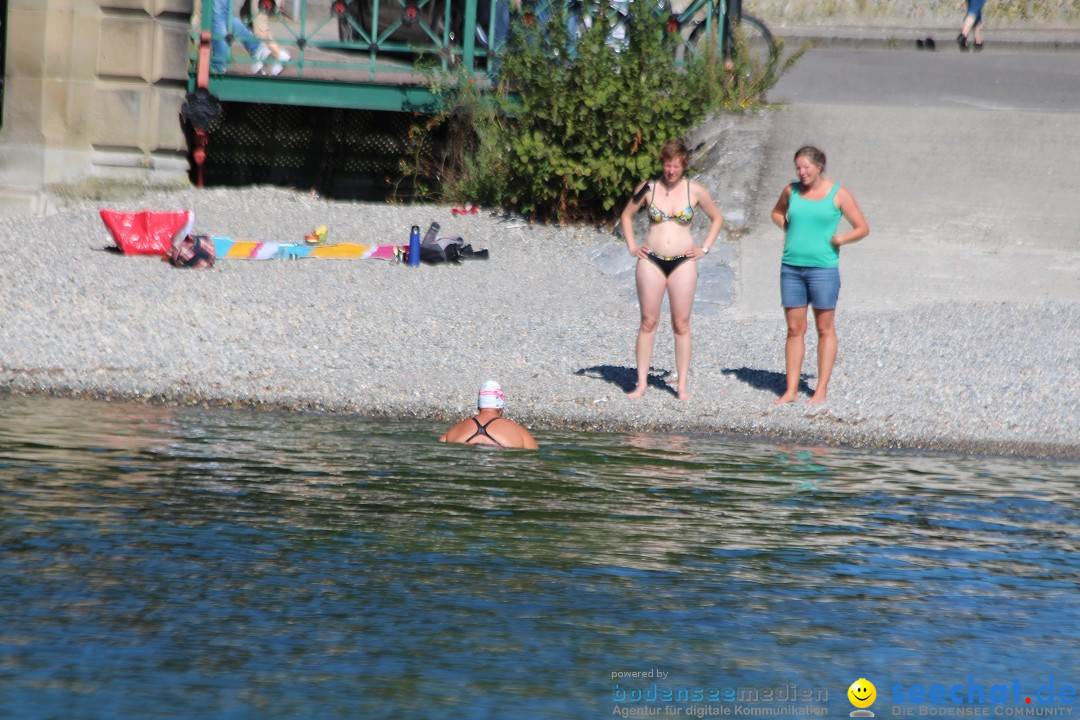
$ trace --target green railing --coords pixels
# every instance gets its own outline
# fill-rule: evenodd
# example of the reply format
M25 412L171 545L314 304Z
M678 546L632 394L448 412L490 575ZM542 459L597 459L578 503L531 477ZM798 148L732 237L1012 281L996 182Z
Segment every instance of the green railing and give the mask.
M189 91L198 86L199 43L203 32L223 40L213 43L207 89L221 100L383 110L400 110L429 106L433 99L427 88L430 73L447 73L459 66L480 79L489 77L494 67L491 46L496 28L495 0L299 0L295 17L286 16L288 0L279 0L278 6L267 2L269 37L259 38L255 47L277 46L290 57L286 61L249 55L243 42L249 31L236 18L243 5L243 0L197 0L202 9L193 33ZM425 71L417 70L417 59L426 58ZM220 4L217 28L214 21L214 3ZM281 65L281 74L269 75L276 65ZM254 10L261 0L249 0ZM478 25L478 14L485 21Z
M497 66L494 48L505 28L497 28L497 11L501 9L507 19L511 0L438 0L277 0L250 0L251 8L265 7L269 36L258 40L265 46L277 46L289 56L287 61L249 56L240 40L249 32L237 18L244 0L196 0L202 11L193 33L189 91L199 86L199 42L204 32L223 38L216 45L205 84L210 93L222 100L247 102L394 111L431 108L435 100L428 88L432 76L464 69L482 84L494 77ZM667 18L667 31L681 35L678 52L680 61L702 43L714 27L722 27L726 0L694 0L676 14L671 9L670 0L520 0L520 18L542 22L553 16L553 2L566 2L566 23L573 33L600 21L611 27L611 44L617 48L634 13L647 12ZM215 28L214 6L219 4L219 26ZM425 58L424 71L417 70L420 58ZM279 67L280 74L268 74Z

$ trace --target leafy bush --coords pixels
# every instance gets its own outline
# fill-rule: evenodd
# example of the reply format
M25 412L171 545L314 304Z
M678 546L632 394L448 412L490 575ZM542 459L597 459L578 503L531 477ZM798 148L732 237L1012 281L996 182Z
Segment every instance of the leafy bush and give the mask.
M578 38L569 37L563 9L557 8L547 24L526 23L517 14L502 59L498 92L485 94L465 72L432 86L443 107L417 131L442 134L439 151L416 157L406 169L429 180L429 190L442 197L500 207L540 219L580 221L610 219L640 180L658 175L658 151L668 140L686 135L709 112L719 107L744 108L757 103L802 52L782 64L778 54L759 64L748 52L739 52L738 37L733 59L725 62L717 50L715 37L704 42L682 68L675 60L679 35L663 33L663 19L648 13L628 23L626 41L613 42L605 22L595 22Z

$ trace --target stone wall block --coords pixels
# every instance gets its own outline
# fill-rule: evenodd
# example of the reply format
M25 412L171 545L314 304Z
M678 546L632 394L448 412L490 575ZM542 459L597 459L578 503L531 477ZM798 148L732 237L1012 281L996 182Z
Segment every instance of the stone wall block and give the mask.
M153 4L153 12L158 15L168 12L173 13L177 13L190 16L193 9L193 3L202 0L156 0Z
M132 147L145 150L147 145L145 141L146 129L150 127L151 121L157 119L152 114L152 87L133 84L103 83L98 86L95 94L92 114L95 130L93 144L97 146Z
M154 24L153 59L151 72L153 83L164 79L181 82L186 82L188 75L189 57L191 50L190 27L186 22L176 21L160 20Z
M103 11L116 10L142 10L148 14L153 13L153 7L156 0L98 0L98 4Z
M43 84L38 78L9 77L5 84L4 117L4 124L0 132L0 146L8 144L30 144L42 142L41 123Z
M7 53L6 64L6 73L8 78L41 78L45 76L46 32L48 18L45 12L37 11L9 11L7 21L7 47L3 49Z
M43 150L40 145L27 145L11 143L4 143L0 148L0 188L10 189L15 188L28 188L41 187L44 182L44 169Z
M150 22L148 18L135 16L107 16L102 19L100 30L100 37L97 73L102 76L139 78L145 81L151 81L152 69L154 23Z
M180 88L156 87L153 91L151 110L153 125L150 131L153 139L152 149L173 152L186 152L186 140L183 133L179 117L179 109L183 103L186 91Z
M47 9L42 0L8 0L7 5L9 14L21 11L25 12L28 11L40 12L44 13ZM10 39L10 29L9 31L9 41Z
M86 146L93 142L96 133L93 116L87 110L93 106L96 92L96 85L93 81L57 80L48 80L43 83L41 106L42 115L41 126L47 147L57 147L76 148Z
M77 16L71 13L63 13L51 12L48 17L45 38L45 58L44 77L51 79L62 79L71 76L72 70L77 64L79 59L72 57L72 46L76 32ZM92 31L92 26L80 28L80 32Z

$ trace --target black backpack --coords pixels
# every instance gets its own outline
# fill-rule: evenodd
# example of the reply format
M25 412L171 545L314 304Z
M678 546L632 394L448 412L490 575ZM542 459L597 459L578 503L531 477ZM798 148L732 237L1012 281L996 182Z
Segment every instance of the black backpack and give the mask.
M438 238L434 241L421 243L420 250L420 261L427 264L458 263L465 259L488 259L488 249L476 251L460 237L455 238Z

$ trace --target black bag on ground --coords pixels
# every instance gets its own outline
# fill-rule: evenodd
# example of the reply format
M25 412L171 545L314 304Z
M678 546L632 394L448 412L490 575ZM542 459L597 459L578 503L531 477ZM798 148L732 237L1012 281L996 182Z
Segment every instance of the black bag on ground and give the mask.
M422 242L420 248L420 261L427 264L456 263L460 261L461 249L464 244L464 239L460 238L438 238L430 242Z
M434 242L421 242L420 253L421 262L428 264L458 263L463 260L482 259L488 259L488 249L474 250L471 245L465 243L463 237L437 238Z

